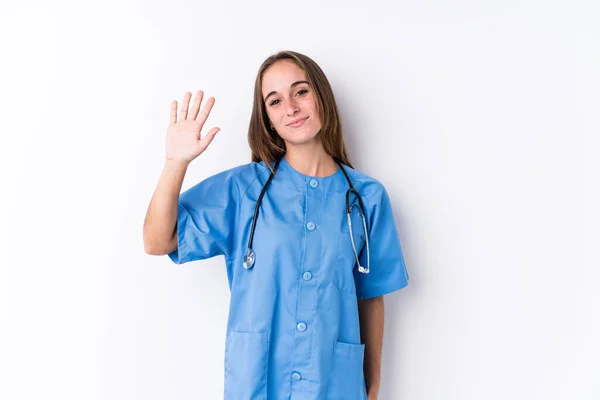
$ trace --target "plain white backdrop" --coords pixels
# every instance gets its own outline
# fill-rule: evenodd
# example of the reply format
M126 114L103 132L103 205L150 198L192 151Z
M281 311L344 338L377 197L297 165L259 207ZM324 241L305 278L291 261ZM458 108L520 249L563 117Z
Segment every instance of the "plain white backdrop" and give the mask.
M265 57L283 48L303 52L320 64L331 82L342 117L351 158L357 168L383 182L390 194L411 280L408 287L385 297L386 309L381 400L596 400L600 398L600 276L598 258L597 159L600 55L593 2L521 1L284 1L17 1L0 1L0 266L0 398L8 400L36 399L181 400L222 398L224 343L229 294L223 257L176 266L167 258L145 255L142 240L143 219L163 165L165 136L171 100L181 100L185 91L203 90L217 100L206 126L222 128L209 149L189 166L184 189L219 171L249 162L247 134L255 75Z

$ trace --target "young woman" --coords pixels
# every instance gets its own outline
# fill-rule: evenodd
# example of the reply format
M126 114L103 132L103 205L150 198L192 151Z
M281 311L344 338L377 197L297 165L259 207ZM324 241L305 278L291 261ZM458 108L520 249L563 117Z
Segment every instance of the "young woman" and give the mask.
M201 139L200 132L214 104L214 98L209 98L200 112L203 92L198 92L188 113L191 94L187 92L177 115L177 101L172 102L170 123L167 133L165 166L147 212L144 228L144 243L147 254L167 255L176 265L224 254L231 294L225 353L225 399L312 399L375 400L379 389L383 323L383 295L407 286L408 277L388 195L380 182L352 168L346 152L337 107L329 82L320 67L309 57L292 51L282 51L268 58L259 69L255 84L253 109L249 127L248 139L252 154L252 162L214 175L179 194L188 164L205 151L219 129L214 127Z

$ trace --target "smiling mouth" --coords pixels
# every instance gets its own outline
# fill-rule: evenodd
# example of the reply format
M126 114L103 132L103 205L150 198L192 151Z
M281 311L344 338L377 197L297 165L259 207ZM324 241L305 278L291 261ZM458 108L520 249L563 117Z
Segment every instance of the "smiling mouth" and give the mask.
M304 124L304 123L308 118L309 117L305 118L295 123L291 124L290 124L287 126L294 127L298 127Z

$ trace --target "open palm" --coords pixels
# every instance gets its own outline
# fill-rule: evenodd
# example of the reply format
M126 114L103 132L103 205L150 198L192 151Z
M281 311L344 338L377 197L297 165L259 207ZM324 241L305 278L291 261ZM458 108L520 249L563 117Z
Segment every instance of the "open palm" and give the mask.
M215 100L212 96L207 101L200 112L200 107L204 94L202 90L198 90L194 102L189 109L189 105L191 97L191 92L186 92L178 115L177 110L177 101L171 102L170 117L166 140L166 158L169 160L175 160L189 163L205 151L220 128L215 127L202 137L200 133L207 119L214 104Z

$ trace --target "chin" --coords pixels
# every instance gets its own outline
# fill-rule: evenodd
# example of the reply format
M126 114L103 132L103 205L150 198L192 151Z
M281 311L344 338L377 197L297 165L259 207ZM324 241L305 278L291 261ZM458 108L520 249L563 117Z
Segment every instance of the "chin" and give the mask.
M318 132L306 131L297 132L289 134L282 138L287 142L294 145L303 145L307 144L316 140Z
M296 145L301 145L309 143L316 140L318 134L320 130L319 126L317 130L316 128L309 126L304 127L304 129L293 129L293 128L286 130L285 135L280 135L285 141L291 144Z

